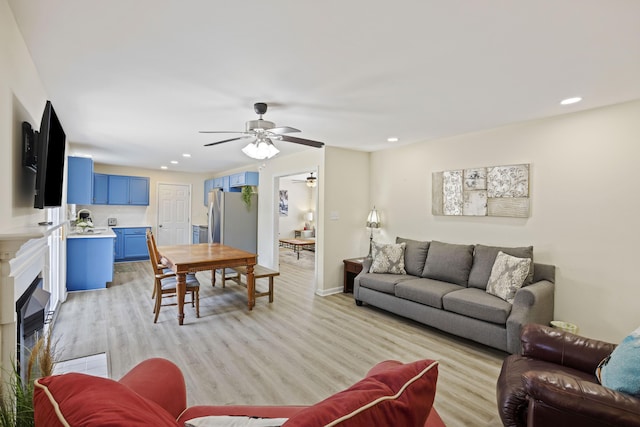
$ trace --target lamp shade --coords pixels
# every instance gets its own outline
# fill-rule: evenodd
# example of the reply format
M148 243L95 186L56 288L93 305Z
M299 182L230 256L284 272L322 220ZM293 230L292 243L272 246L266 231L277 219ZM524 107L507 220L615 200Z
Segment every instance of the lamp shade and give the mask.
M269 138L259 138L254 142L250 143L242 149L243 153L252 158L260 160L268 159L274 156L279 153L279 150L274 146Z
M371 228L379 228L381 224L380 223L380 218L375 206L374 206L372 210L370 212L367 218L367 220L366 227Z
M313 212L308 212L304 214L304 219L307 221L313 221Z

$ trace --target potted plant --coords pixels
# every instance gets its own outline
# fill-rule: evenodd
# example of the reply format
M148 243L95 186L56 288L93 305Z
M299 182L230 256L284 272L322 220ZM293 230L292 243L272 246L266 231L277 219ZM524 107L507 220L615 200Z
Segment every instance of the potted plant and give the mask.
M249 185L246 185L242 187L241 195L242 199L246 206L249 211L251 207L252 196L254 192L253 187Z

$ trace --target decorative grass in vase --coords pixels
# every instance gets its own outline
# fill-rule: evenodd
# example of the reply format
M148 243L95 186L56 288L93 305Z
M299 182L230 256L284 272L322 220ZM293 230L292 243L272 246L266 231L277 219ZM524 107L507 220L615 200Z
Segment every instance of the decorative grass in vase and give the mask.
M51 341L51 327L46 334L39 338L31 351L26 368L26 383L22 378L15 366L13 366L11 380L0 389L0 427L29 427L35 425L34 419L33 398L34 380L46 376L52 375L55 362L55 346Z

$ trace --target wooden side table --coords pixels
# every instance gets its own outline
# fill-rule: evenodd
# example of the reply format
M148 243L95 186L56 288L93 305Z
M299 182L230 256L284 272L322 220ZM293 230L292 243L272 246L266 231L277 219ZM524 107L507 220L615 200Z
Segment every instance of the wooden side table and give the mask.
M362 271L364 258L363 257L359 258L347 259L343 260L344 266L344 274L343 293L352 293L353 291L354 278Z

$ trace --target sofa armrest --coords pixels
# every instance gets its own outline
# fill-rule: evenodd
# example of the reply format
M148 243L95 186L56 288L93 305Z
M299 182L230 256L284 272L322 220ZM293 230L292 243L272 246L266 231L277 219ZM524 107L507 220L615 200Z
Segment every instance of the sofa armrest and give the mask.
M128 387L141 396L158 404L168 412L176 419L186 408L186 387L183 375L179 368L175 364L168 360L160 358L151 358L140 363L133 368L118 381Z
M517 291L514 299L511 312L506 322L507 334L507 351L513 354L517 354L521 352L520 343L520 336L522 327L526 324L531 323L535 323L547 325L553 320L554 304L554 291L555 287L554 283L544 280L532 284L522 288Z
M569 367L595 375L595 370L598 364L614 350L615 344L587 338L557 329L542 325L530 324L524 327L521 334L522 354L525 356Z
M529 371L524 373L522 379L525 390L529 396L528 425L551 425L546 423L551 421L553 425L598 425L600 420L603 426L640 426L640 399L609 389L598 384L567 375L538 371Z
M371 266L373 260L369 255L363 259L363 267L361 271L354 279L353 295L355 300L358 301L359 299L360 277L363 275L368 273Z

